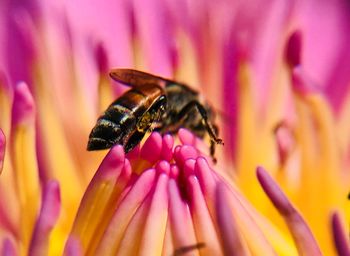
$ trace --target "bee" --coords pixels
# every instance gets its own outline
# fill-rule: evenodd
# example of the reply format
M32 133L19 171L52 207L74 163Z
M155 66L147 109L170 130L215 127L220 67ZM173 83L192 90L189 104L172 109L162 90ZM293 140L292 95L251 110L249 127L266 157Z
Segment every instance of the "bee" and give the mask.
M113 69L110 73L111 78L121 83L131 87L131 89L127 91L114 101L98 119L96 124L89 135L87 150L91 151L111 148L114 144L121 144L126 153L130 151L141 142L146 133L152 130L158 131L162 134L167 133L176 133L180 127L186 128L190 130L199 137L203 138L207 132L211 140L210 153L214 160L215 144L223 144L222 140L217 136L218 132L218 128L214 123L214 113L211 107L206 103L202 104L200 101L199 93L184 84L144 72L131 69Z

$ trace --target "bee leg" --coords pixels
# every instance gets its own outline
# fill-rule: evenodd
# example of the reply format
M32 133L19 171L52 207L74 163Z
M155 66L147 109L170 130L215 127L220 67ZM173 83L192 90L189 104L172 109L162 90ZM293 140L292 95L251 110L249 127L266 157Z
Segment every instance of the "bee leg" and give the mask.
M143 138L147 132L152 131L152 124L160 119L161 116L165 109L166 103L166 97L163 95L158 98L158 99L152 106L150 109L145 112L139 120L136 126L136 130L135 131L127 141L125 145L124 144L124 149L126 153L130 151L139 143L140 143Z
M210 153L213 158L215 163L215 158L213 157L215 152L215 144L220 144L224 145L222 139L218 138L216 134L218 130L217 126L213 125L209 122L207 112L203 106L202 104L201 104L197 101L192 101L185 105L184 107L180 112L178 115L180 121L184 116L185 116L194 108L196 108L200 114L202 118L205 127L210 137L211 141Z
M145 136L146 132L143 132L135 131L130 138L129 138L124 146L124 150L126 154L127 153L133 149L134 149L136 145L140 143L144 136Z

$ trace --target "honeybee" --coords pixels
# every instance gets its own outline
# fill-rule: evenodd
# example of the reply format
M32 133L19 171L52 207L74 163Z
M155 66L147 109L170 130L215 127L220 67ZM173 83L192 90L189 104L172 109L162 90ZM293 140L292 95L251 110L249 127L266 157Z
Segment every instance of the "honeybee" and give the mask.
M98 119L96 124L90 134L87 147L88 151L111 148L114 144L121 144L126 153L132 150L143 138L147 132L153 130L158 131L162 134L167 133L176 133L180 127L186 128L190 130L199 137L203 138L207 132L211 140L210 153L214 160L215 144L223 144L222 140L217 136L218 132L217 126L213 123L214 119L214 113L211 107L207 103L201 104L198 92L184 84L144 72L131 69L113 69L110 73L111 78L132 88L127 91L114 101Z

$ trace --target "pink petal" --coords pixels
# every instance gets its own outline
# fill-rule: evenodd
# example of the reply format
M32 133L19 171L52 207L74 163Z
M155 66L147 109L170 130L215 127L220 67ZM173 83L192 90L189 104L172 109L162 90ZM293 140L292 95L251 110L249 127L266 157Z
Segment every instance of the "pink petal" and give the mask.
M322 255L320 249L307 224L303 218L294 207L278 186L268 174L262 167L258 167L257 172L257 177L262 187L269 198L279 212L285 220L288 227L293 236L294 241L301 255Z
M193 224L191 214L187 205L186 201L182 198L179 190L179 186L177 185L175 180L171 179L169 182L168 190L169 196L169 223L172 235L172 239L174 248L178 248L189 245L194 244L197 242Z
M162 136L157 132L153 132L149 137L144 144L141 149L140 157L145 160L146 160L152 164L159 160L161 154L162 146Z
M336 212L334 213L333 213L331 217L332 225L333 237L335 245L338 255L350 256L350 244L349 237L344 227L343 222L341 219L340 215Z
M17 84L20 81L24 81L32 87L33 77L33 73L32 66L37 54L38 45L35 37L36 33L37 20L34 20L40 15L38 11L37 7L32 8L35 4L31 6L21 5L16 6L16 3L9 1L8 9L5 13L7 16L7 21L6 28L8 28L4 47L5 49L5 57L7 61L7 65L10 83L12 86Z
M233 216L230 208L228 202L228 198L226 194L228 192L224 188L222 184L219 183L217 187L216 194L216 201L215 205L216 213L216 217L218 225L220 232L220 236L222 241L224 253L226 255L249 255L246 246L242 243L242 239L237 229L238 227Z
M110 211L114 211L110 207L115 203L130 177L130 173L127 173L128 168L124 168L125 156L123 146L117 145L111 149L107 155L103 160L100 166L88 187L80 204L71 233L78 238L79 238L83 248L87 250L92 238L97 239L96 230L103 227L106 223L103 220L102 216L109 216ZM91 210L95 211L93 215L91 215Z
M115 242L109 245L110 247L107 252L114 255L161 255L166 227L168 204L166 189L168 180L167 175L161 174L156 182L154 182L149 187L152 191L149 193L143 193L144 199L133 211L131 217L127 217L125 225L127 225L127 229L122 233L122 237L116 238ZM118 229L122 226L120 222L116 228ZM118 219L119 222L122 219Z
M205 247L201 249L201 253L209 255L217 255L222 254L220 243L218 240L218 237L209 212L197 178L194 176L190 176L187 180L187 184L186 184L190 200L190 207L197 239L198 242L205 244Z
M172 158L173 154L172 149L173 149L174 141L173 136L169 134L165 134L163 137L161 153L161 159L168 161L170 161Z
M57 181L50 181L46 186L43 193L43 198L40 213L35 226L29 250L29 255L47 255L49 250L49 240L51 231L56 223L59 216L61 205L60 190L59 185Z
M186 160L182 169L182 175L183 175L185 179L190 176L193 175L195 175L194 169L196 161L197 160L193 159L190 158Z
M102 238L99 246L95 254L104 255L108 252L113 252L117 250L117 249L129 222L136 210L145 199L152 188L156 177L155 169L149 169L151 170L144 171L119 204ZM124 221L120 222L121 218Z
M5 155L6 143L6 138L1 128L0 130L0 174L1 174L3 167L4 159Z

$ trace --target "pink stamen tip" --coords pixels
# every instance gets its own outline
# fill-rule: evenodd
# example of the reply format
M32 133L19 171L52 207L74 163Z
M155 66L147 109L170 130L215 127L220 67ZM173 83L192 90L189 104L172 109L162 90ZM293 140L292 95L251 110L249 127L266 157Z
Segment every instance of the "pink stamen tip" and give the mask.
M183 171L184 177L188 177L192 175L195 175L194 169L195 167L196 161L197 160L193 159L190 158L186 160L183 167Z
M293 236L293 238L298 249L299 254L304 255L322 255L317 243L310 229L305 221L298 211L294 207L279 187L262 167L257 167L257 177L263 189L281 215L284 219L289 229Z
M161 161L159 162L158 162L155 168L156 169L158 174L165 173L163 174L169 175L170 173L170 165L168 161Z
M71 235L70 235L66 243L65 248L64 255L69 256L79 256L83 255L82 247L80 241L75 237Z
M169 135L171 134L167 134L163 136L162 146L161 155L161 159L168 161L169 161L172 159L173 155L173 149L174 141L173 136Z
M237 227L232 211L229 206L227 192L224 184L219 183L216 188L215 205L216 213L216 217L218 224L219 229L221 232L222 241L223 245L223 249L226 255L248 255L242 243Z
M262 187L267 195L275 206L281 213L281 214L286 215L290 214L290 212L294 210L294 209L287 198L282 191L273 180L270 176L265 170L264 168L258 166L257 171L257 177Z
M182 145L184 146L180 146L178 150L177 147L174 153L174 158L181 169L185 162L185 161L190 158L195 159L198 157L198 153L196 149L194 147L187 145Z
M157 132L153 132L146 141L143 146L142 146L140 155L142 159L144 159L151 163L155 163L160 158L162 147L162 136Z
M335 245L338 255L345 255L349 256L350 254L350 243L348 235L347 235L341 219L338 213L336 212L332 214L331 219L332 223L333 237Z
M187 145L195 145L196 141L196 138L189 130L182 128L180 130L179 128L178 135L180 140L182 144Z
M179 175L180 170L179 169L177 165L176 164L172 164L170 167L170 175L168 175L172 178L177 179Z
M34 101L31 93L26 83L22 82L21 82L16 85L14 92L14 101L12 110L13 124L17 124L21 122L25 122L26 120L31 121L35 120L34 119L35 111Z
M302 42L302 35L301 31L297 30L290 36L286 46L286 50L285 54L287 63L291 66L289 67L294 67L300 64L301 64L301 60Z
M196 161L195 169L195 173L199 180L203 193L206 193L210 191L214 191L216 184L216 179L213 175L213 172L210 167L207 161L204 157L198 157Z

